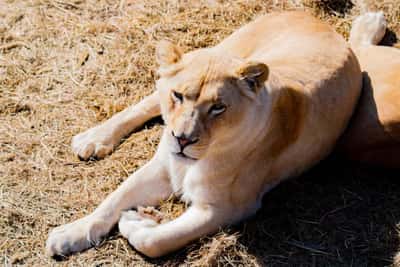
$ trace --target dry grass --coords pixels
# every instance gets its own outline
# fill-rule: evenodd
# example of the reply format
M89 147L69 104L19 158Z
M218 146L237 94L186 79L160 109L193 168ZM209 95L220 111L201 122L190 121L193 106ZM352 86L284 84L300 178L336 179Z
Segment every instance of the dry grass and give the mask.
M72 136L96 124L129 105L138 101L153 90L155 76L154 47L157 40L167 38L188 49L210 46L218 42L238 27L256 16L273 10L306 9L327 21L346 37L348 33L350 22L359 11L359 6L353 6L347 1L276 1L254 0L227 1L151 0L144 1L78 0L59 1L55 0L0 0L0 250L1 264L37 266L52 265L96 266L101 265L158 265L169 266L186 265L203 266L207 265L232 266L244 265L291 266L390 266L398 245L397 224L400 220L400 185L392 173L347 166L335 160L329 160L300 178L284 183L266 197L263 209L255 217L242 224L201 240L176 253L158 260L149 260L138 254L115 232L100 246L59 262L44 256L44 245L49 229L81 217L90 212L131 173L149 159L155 151L162 128L160 124L150 124L125 140L114 154L101 161L82 162L73 156L69 147ZM400 33L400 1L378 0L369 6L385 10L391 31L386 41L393 44L395 35ZM167 216L175 216L184 209L182 205L171 200L161 207Z

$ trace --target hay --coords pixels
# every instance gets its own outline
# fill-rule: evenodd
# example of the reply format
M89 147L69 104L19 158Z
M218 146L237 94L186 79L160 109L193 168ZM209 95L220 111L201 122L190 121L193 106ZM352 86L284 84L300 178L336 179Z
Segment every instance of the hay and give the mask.
M5 265L18 264L30 266L52 265L57 263L44 254L44 244L50 229L88 214L131 173L144 164L154 154L163 127L157 124L133 134L123 142L113 154L102 161L82 162L72 155L70 145L72 136L106 119L131 104L136 103L153 90L155 75L154 48L157 41L163 39L173 40L187 50L214 45L238 27L260 14L272 11L296 9L306 9L330 23L346 37L350 23L358 8L349 9L342 1L273 1L253 0L227 1L151 0L143 1L71 0L67 1L47 0L0 0L0 237L1 262ZM268 241L268 230L246 231L246 224L239 229L206 238L166 258L150 261L135 252L124 239L114 233L99 247L70 257L59 265L163 265L167 266L186 265L257 265L268 262L271 266L296 262L307 266L312 257L317 263L348 263L364 254L358 249L353 249L354 253L347 257L335 253L335 247L319 249L329 251L326 256L292 246L284 240ZM372 7L384 10L392 32L400 32L400 4L396 1L382 1L374 2ZM161 210L170 218L178 215L185 208L174 200L164 203ZM295 234L298 228L286 225L278 230L288 239ZM255 229L262 227L266 221L261 218L250 225ZM347 251L342 243L336 251ZM269 211L272 222L279 220ZM395 233L391 232L387 240L392 240ZM321 237L333 240L334 236ZM388 258L384 253L377 256ZM243 234L240 238L236 232Z

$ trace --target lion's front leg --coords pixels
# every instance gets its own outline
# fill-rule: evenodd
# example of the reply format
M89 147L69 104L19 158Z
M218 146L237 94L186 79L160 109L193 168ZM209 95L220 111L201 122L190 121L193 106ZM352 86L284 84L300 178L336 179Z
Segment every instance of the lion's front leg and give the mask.
M162 224L158 224L154 221L148 218L143 217L134 211L129 211L123 213L119 222L119 228L122 235L129 240L129 243L142 253L150 257L159 257L182 247L192 241L210 233L217 231L219 227L226 225L232 222L231 212L223 209L207 205L192 205L186 212L176 219Z
M155 205L159 204L161 200L167 198L172 192L167 173L161 161L155 157L143 167L133 174L115 191L107 197L95 211L91 214L74 222L60 226L52 230L46 243L46 248L47 252L50 256L59 255L66 255L75 252L81 251L98 243L104 235L106 235L110 230L118 221L122 211L134 207Z
M99 125L89 129L75 136L72 141L72 149L74 153L85 161L91 157L102 158L111 153L116 146L117 146L122 138L152 118L160 115L159 97L158 92L154 92L152 95L145 97L142 101L137 104L132 106L117 114L108 120Z

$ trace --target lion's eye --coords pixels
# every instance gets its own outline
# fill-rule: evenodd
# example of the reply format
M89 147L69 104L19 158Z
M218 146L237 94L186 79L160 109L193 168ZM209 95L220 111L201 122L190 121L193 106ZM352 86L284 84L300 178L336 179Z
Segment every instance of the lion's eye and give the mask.
M254 90L255 87L256 89L257 84L255 80L251 79L244 79L247 84L250 88L250 89Z
M175 91L172 91L172 95L174 100L181 103L183 102L183 96L182 94Z
M222 113L226 110L226 105L225 105L221 103L217 103L219 104L214 104L210 107L209 112L209 114L214 115L218 115Z

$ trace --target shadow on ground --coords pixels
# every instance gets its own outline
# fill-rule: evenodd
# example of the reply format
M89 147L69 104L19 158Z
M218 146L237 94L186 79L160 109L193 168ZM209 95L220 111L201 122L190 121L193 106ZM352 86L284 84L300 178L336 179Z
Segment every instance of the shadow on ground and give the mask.
M284 264L291 266L386 266L392 264L392 259L399 246L399 239L395 225L400 222L399 196L400 190L400 182L395 172L385 171L359 166L351 166L336 159L330 158L300 177L284 183L264 197L263 207L256 216L239 227L242 234L241 241L258 260L267 266L280 266Z
M354 3L352 1L346 0L319 0L321 1L317 1L313 2L315 5L329 14L337 14L342 16L346 14L348 12L354 7Z
M395 171L382 170L363 166L355 166L331 157L300 177L283 183L265 196L261 210L253 217L238 225L225 230L228 234L239 233L240 237L235 247L244 247L248 254L253 255L259 264L263 266L392 266L394 257L399 247L399 237L396 224L400 222L400 180ZM177 260L182 263L187 259L190 251L197 250L200 246L198 241L190 247L163 258L149 261L162 266L174 266ZM239 264L246 265L242 258L225 260L220 257L229 257L229 252L220 252L219 258L212 264L217 266L230 261L232 266Z
M391 46L395 45L398 41L398 39L396 35L396 33L389 29L387 29L385 34L383 38L379 44L380 45L387 46Z

